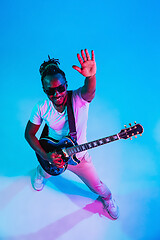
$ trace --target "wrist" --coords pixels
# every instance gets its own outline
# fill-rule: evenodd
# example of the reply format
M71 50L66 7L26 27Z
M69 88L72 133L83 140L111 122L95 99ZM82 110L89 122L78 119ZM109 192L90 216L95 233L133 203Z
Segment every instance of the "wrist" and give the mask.
M86 78L90 79L95 78L96 74L95 72L95 74L87 77Z

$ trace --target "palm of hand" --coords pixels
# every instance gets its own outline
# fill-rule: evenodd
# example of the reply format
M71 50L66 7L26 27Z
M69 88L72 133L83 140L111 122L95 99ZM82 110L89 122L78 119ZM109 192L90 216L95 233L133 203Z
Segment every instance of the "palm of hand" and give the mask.
M92 76L96 74L96 65L95 61L91 60L88 60L82 64L81 67L81 74L86 77Z
M81 68L77 66L73 65L73 68L83 75L83 76L88 77L90 77L96 74L96 64L94 55L94 51L92 49L92 57L91 59L87 49L85 49L85 53L84 54L84 50L81 50L82 57L81 58L80 54L77 54L78 59L80 64L81 64Z

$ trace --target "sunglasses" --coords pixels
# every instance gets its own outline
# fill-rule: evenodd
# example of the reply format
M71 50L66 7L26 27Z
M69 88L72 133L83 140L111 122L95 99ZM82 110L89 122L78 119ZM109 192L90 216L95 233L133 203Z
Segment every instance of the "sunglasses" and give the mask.
M57 91L60 93L64 92L66 90L65 85L59 85L58 87L52 88L47 89L49 90L44 89L44 92L48 95L54 95L56 92Z

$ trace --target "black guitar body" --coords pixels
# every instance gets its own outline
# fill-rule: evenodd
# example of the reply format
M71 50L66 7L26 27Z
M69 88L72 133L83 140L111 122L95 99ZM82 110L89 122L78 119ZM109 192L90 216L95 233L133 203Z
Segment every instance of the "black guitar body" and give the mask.
M128 128L123 129L117 134L107 137L90 142L78 145L76 141L75 141L69 136L63 138L59 141L57 141L49 137L41 137L39 141L42 147L47 153L56 151L56 152L61 154L65 164L63 168L59 168L55 166L53 162L52 163L48 162L42 158L37 154L37 157L39 162L44 170L51 175L56 176L64 172L69 164L72 165L76 165L80 163L80 161L76 158L75 154L79 152L85 151L89 149L121 139L125 139L132 138L132 137L143 133L143 129L142 125L138 124L133 125L132 127L130 123L130 127Z
M49 137L44 137L39 140L40 143L42 147L47 153L56 151L57 153L61 154L65 164L63 168L58 168L53 162L51 163L45 160L39 155L36 153L38 160L43 169L49 174L55 176L59 175L64 172L67 168L68 164L72 165L76 165L80 163L80 162L76 157L75 155L66 157L63 150L64 149L77 145L77 143L69 136L63 138L59 141L55 140Z

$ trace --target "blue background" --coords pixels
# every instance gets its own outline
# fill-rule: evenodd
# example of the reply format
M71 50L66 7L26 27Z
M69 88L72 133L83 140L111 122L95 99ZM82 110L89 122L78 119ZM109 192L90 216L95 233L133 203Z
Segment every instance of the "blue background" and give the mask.
M87 140L92 140L118 133L124 124L137 122L142 124L144 128L144 135L133 140L122 141L91 151L92 158L98 171L102 178L106 178L106 168L110 166L108 177L110 186L118 196L124 211L123 198L133 199L135 189L137 198L133 203L140 198L140 204L134 208L137 212L134 220L128 229L126 220L120 232L122 239L160 239L160 234L157 221L160 204L159 198L160 176L160 165L159 161L160 147L160 67L160 1L139 0L131 1L124 0L102 1L89 0L65 1L42 0L14 1L1 1L0 16L1 35L0 46L1 57L0 61L1 77L0 100L1 116L1 163L0 172L2 184L8 181L10 185L14 178L28 176L28 172L36 166L36 161L32 150L24 139L24 130L34 104L45 96L42 90L39 72L39 67L42 62L47 59L48 54L52 57L60 59L61 68L66 74L70 90L83 85L84 77L72 69L72 65L79 65L76 55L82 49L94 50L97 67L97 85L96 96L90 107ZM2 237L7 237L7 224L1 224ZM121 239L115 235L115 230L111 230L110 235L113 239ZM140 218L142 221L140 230L135 220ZM106 239L107 231L103 235L100 239ZM103 163L106 156L109 162ZM10 216L12 224L14 218ZM4 201L9 197L5 195ZM136 214L131 210L130 214ZM19 234L18 230L14 234Z

